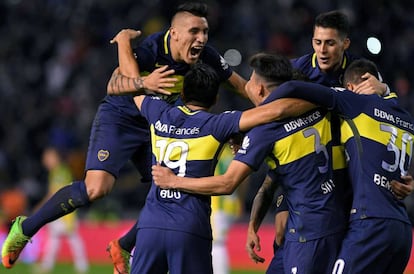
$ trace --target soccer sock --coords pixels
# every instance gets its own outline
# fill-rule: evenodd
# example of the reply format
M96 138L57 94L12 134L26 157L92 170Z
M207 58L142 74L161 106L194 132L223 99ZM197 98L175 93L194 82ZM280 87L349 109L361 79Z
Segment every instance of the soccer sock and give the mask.
M119 244L121 247L123 249L131 253L131 252L134 247L136 242L137 226L138 221L137 221L126 234L122 236L119 240Z
M22 230L24 235L31 237L43 226L48 223L57 219L74 211L75 209L89 204L89 198L86 190L86 186L84 181L76 181L71 184L63 187L59 190L37 211L31 216L26 219L22 222Z

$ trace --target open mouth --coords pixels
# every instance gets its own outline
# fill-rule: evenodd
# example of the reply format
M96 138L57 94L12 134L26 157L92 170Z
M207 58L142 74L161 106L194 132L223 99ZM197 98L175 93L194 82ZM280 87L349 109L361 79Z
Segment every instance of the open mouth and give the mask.
M192 48L191 46L190 53L191 57L193 58L198 57L201 53L202 49L203 51L203 46L193 46Z
M323 57L319 58L321 63L322 63L326 64L329 60L330 59L326 57Z

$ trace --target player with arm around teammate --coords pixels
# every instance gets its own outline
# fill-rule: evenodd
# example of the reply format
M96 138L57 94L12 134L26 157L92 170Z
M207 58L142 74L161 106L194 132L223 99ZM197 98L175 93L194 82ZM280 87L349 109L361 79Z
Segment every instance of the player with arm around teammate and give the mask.
M291 60L293 67L308 78L308 81L319 83L326 86L335 87L342 86L342 81L345 70L353 60L361 59L348 51L351 41L349 37L350 29L350 25L347 16L343 12L336 10L320 13L315 19L313 31L312 44L314 52ZM389 93L388 86L367 72L364 76L367 80L362 82L355 88L355 92L369 94L374 92L381 95ZM254 229L250 226L246 247L252 259L259 255L253 250L261 245L258 244L259 236L253 233ZM275 218L277 223L281 224L287 221L287 214L279 212ZM341 177L345 171L339 169L334 172ZM251 219L252 223L260 223L261 221ZM251 218L258 216L252 212ZM278 255L280 258L282 250L279 250ZM261 210L267 211L267 207ZM279 233L283 234L279 229Z
M240 131L245 131L258 124L268 122L271 118L266 118L266 113L275 113L274 109L270 109L266 106L251 109L244 112L232 111L216 115L207 112L208 108L214 104L218 90L218 83L214 71L205 64L195 64L185 76L182 98L184 105L174 107L156 97L146 96L135 96L135 102L150 125L153 156L153 164L159 163L173 169L180 176L196 177L212 175L219 153L229 137ZM199 273L212 273L211 256L210 195L199 195L173 190L162 190L153 183L139 218L136 245L131 273Z
M173 104L180 104L179 97L182 88L184 75L193 64L200 61L209 65L215 69L219 76L221 82L225 82L236 91L243 95L246 81L231 68L217 50L207 43L209 30L207 18L207 5L199 3L184 3L178 7L176 12L171 21L171 25L168 30L152 34L143 40L134 50L131 46L131 41L140 35L139 31L128 29L121 30L110 42L118 44L119 67L114 72L108 84L108 98L117 101L127 99L119 99L117 95L134 94L143 90L150 90L163 93L162 98ZM126 269L129 261L129 254L135 245L136 223L122 238L112 240L107 247L115 267L119 270Z
M341 126L341 139L344 144L348 157L348 168L353 190L353 200L350 217L349 227L332 273L403 273L410 256L412 237L411 225L403 202L394 195L391 186L391 180L408 180L411 185L404 188L408 191L412 185L411 176L407 176L413 154L414 118L398 104L396 96L393 92L388 97L380 97L376 95L358 95L352 92L356 85L364 80L363 73L370 72L373 76L377 70L375 64L366 60L359 60L353 62L346 71L344 81L349 90L337 91L318 85L296 82L287 83L288 88L277 96L302 98L333 110L344 117L344 121ZM301 92L305 88L307 93Z
M246 134L241 147L224 175L201 178L185 178L173 175L169 169L159 166L153 166L153 178L156 184L163 188L185 191L194 193L215 195L232 193L242 180L257 168L265 160L284 188L289 210L289 217L285 239L283 260L286 274L295 271L299 273L313 273L318 272L325 273L333 267L340 244L344 235L347 221L346 214L340 197L341 182L333 182L330 150L331 125L328 118L330 113L319 109L315 109L297 118L271 123L254 128ZM281 71L291 70L290 62L282 57L273 57L266 54L258 54L253 57L251 63L253 70L251 77L246 86L249 97L255 105L268 103L270 91L274 89L277 94L278 87L285 81L277 77ZM329 191L322 190L322 186L328 186Z
M148 124L136 107L132 95L116 96L108 94L102 101L97 110L92 126L85 169L86 173L84 180L73 182L57 191L38 211L28 217L20 216L16 219L2 248L2 264L7 268L12 268L21 251L39 229L47 223L57 219L106 195L110 192L119 174L120 170L130 158L142 176L142 182L151 182L150 165L151 159L150 134L148 130ZM234 85L236 90L243 91L245 81L233 71L215 49L207 45L208 35L207 8L206 4L190 2L179 6L172 20L170 29L165 32L152 35L145 40L135 52L140 63L141 75L130 46L130 39L115 39L119 47L119 62L120 67L116 69L108 85L108 90L121 95L124 88L129 93L142 93L146 90L150 90L164 94L164 99L174 103L178 98L182 87L180 80L193 64L200 60L214 68L222 81L229 81ZM123 273L128 272L128 265L123 263L128 260L122 260L120 267L117 271ZM127 31L125 35L137 36ZM131 77L124 77L121 73Z

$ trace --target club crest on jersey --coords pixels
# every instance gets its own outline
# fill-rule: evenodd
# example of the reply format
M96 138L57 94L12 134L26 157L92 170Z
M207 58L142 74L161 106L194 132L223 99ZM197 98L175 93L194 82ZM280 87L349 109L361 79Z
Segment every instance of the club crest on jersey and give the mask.
M103 149L99 150L97 154L98 160L102 162L108 159L110 154L109 155L109 151L105 150L101 150Z

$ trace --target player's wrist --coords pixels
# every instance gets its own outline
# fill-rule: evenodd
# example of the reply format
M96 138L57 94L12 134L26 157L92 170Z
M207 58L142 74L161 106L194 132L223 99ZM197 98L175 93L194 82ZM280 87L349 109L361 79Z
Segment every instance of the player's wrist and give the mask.
M142 77L138 77L133 79L135 80L133 81L135 89L137 90L135 91L144 91L145 89L144 79Z

